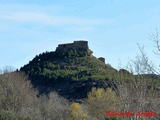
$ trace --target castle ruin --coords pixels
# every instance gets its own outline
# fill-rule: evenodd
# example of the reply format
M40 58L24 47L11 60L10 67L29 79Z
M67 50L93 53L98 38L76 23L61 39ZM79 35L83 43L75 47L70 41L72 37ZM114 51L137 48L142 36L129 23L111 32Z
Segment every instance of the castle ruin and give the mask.
M88 45L88 41L84 41L80 40L82 41L75 41L72 43L63 44L59 44L57 48L56 47L56 52L67 52L71 50L72 50L83 51L81 50L85 51L90 55L92 55L93 52L89 49Z
M105 63L105 58L101 57L97 59L101 61L104 63Z
M86 51L89 56L93 56L92 55L93 52L89 49L88 45L88 41L80 40L78 41L74 41L73 43L59 44L55 51L56 52L60 53L65 52L69 52L70 50L85 51ZM104 63L105 63L105 58L101 57L97 59L101 61Z

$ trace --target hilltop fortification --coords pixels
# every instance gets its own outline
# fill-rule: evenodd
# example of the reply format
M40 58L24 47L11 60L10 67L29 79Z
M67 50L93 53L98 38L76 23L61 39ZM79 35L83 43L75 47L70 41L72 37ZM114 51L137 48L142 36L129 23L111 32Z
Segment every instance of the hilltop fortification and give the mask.
M67 52L71 50L84 51L85 51L90 55L92 55L93 52L89 49L88 45L88 41L84 41L80 40L82 41L75 41L72 43L63 44L59 44L57 48L56 47L56 52Z

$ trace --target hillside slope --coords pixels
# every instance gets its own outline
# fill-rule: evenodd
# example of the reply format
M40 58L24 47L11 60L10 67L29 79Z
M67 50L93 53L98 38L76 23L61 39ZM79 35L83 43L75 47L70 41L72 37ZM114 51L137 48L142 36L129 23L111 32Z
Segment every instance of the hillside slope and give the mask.
M46 52L38 55L31 61L26 65L25 65L19 70L24 72L29 75L29 77L34 86L38 87L40 91L40 92L45 93L50 91L53 90L58 92L66 97L65 95L69 96L75 94L79 94L79 92L85 92L79 97L85 97L88 91L90 91L93 86L98 87L106 87L110 84L105 84L105 83L110 81L111 79L112 74L118 73L117 72L117 70L97 59L96 57L88 55L86 51L82 51L70 50L71 51L61 53L53 52Z

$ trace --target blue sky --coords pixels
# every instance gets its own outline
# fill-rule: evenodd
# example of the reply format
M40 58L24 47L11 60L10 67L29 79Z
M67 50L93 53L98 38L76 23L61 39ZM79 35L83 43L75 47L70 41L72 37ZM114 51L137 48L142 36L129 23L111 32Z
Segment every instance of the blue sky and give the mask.
M23 0L0 0L0 57L1 55L0 63L0 67L11 66L19 68L33 59L36 55L46 51L54 51L58 45L58 44L72 42L75 40L88 40L90 49L93 50L95 56L100 57L102 56L106 58L106 62L117 68L120 61L122 65L126 65L129 59L134 59L136 55L139 51L137 46L137 42L138 43L143 46L144 45L148 56L156 65L159 64L157 57L153 53L154 46L153 42L149 40L151 34L155 32L155 28L160 29L160 0L91 0Z

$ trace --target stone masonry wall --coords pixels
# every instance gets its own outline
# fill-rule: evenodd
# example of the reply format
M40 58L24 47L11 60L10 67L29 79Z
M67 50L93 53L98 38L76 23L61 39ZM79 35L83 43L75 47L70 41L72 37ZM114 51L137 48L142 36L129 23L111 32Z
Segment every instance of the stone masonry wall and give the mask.
M57 48L56 47L56 52L66 52L70 50L70 49L74 49L78 50L82 49L86 50L89 49L88 46L88 41L74 41L74 43L63 44L59 44Z

